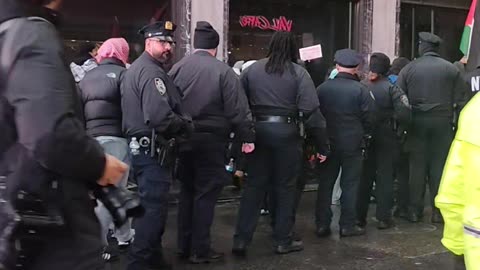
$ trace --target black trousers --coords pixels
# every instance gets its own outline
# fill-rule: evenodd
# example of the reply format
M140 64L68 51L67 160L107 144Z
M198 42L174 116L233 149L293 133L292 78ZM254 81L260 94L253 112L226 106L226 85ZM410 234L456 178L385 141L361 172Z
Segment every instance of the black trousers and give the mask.
M168 196L172 178L172 174L170 169L161 167L157 162L157 158L153 158L148 154L140 151L140 154L132 157L132 164L135 177L137 180L141 202L145 209L145 214L141 217L134 219L135 235L135 239L131 246L128 256L128 270L135 270L145 269L152 264L155 257L158 246L161 246L163 234L165 230L168 213Z
M410 176L409 180L410 200L410 210L419 215L423 214L423 207L425 182L428 178L432 206L434 206L434 200L437 194L444 166L454 135L451 124L451 119L447 117L432 116L427 114L413 114L413 123L407 144L408 143L410 154Z
M372 188L374 181L376 184L376 198L377 202L376 215L377 220L382 221L387 221L391 219L394 199L394 169L395 157L397 154L397 147L396 138L391 126L386 124L377 127L373 135L373 140L368 151L368 158L365 160L363 174L359 189L357 208L358 221L366 222L369 207Z
M60 233L50 233L43 243L39 246L27 247L28 251L33 248L34 259L27 258L28 266L26 269L39 270L62 270L66 269L73 270L99 270L104 269L104 262L101 256L103 248L100 225L94 211L95 201L91 199L85 185L72 184L68 183L63 186L63 201L64 217L68 228L68 232Z
M179 174L179 179L181 183L181 190L179 199L178 214L178 248L185 254L195 254L201 256L207 256L210 249L210 230L214 217L215 206L218 199L225 184L229 183L230 177L225 169L226 159L226 142L219 142L216 137L210 138L206 138L200 139L192 138L192 150L180 153Z
M342 175L340 181L340 185L342 190L341 203L341 207L340 228L350 228L356 225L357 212L356 208L358 191L362 172L363 162L363 158L360 148L357 152L346 153L334 150L331 155L323 165L319 166L319 182L317 194L316 211L316 223L317 227L329 227L333 216L331 209L332 194L334 185L341 168L342 168Z
M409 153L401 149L404 145L398 145L399 152L395 164L395 169L396 173L395 173L398 185L397 193L395 194L396 198L396 208L402 211L407 211L409 206L409 172L410 168L409 165Z
M249 177L244 190L240 205L234 240L249 243L251 242L258 220L261 206L267 191L273 203L269 206L273 208L274 239L277 245L288 245L291 241L291 232L294 220L295 191L298 177L301 167L301 142L296 125L292 124L274 123L256 123L256 148L254 152L248 156L248 169Z

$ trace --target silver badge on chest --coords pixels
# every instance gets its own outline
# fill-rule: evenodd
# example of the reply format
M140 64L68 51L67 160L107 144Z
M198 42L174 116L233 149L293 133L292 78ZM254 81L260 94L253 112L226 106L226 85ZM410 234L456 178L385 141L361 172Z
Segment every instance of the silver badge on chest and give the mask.
M166 87L162 79L159 78L155 78L154 83L155 81L155 85L157 89L162 96L165 95L166 91Z

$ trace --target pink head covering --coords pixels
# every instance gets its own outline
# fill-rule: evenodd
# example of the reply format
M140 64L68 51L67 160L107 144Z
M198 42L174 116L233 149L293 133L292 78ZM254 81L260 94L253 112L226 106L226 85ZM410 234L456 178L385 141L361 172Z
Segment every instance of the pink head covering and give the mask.
M124 38L111 38L106 40L99 49L97 53L96 59L98 63L107 58L115 58L121 61L125 64L127 63L129 54L129 46L127 42Z

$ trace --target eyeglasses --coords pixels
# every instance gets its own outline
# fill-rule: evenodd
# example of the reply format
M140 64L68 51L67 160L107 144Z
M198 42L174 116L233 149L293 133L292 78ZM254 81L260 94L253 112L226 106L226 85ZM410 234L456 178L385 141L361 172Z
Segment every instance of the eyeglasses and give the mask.
M161 40L159 39L153 38L151 39L162 44L163 45L165 45L167 42L173 49L176 45L176 42L172 41Z

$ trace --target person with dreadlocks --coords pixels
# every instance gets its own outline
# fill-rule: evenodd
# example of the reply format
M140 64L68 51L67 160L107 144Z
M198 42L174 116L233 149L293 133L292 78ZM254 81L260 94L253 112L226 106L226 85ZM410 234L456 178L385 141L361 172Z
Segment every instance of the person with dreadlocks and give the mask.
M290 33L284 32L277 32L272 37L267 58L258 61L247 69L241 76L241 80L247 95L255 121L256 135L256 150L247 156L249 179L246 184L240 206L232 252L239 256L244 256L251 241L254 233L263 199L267 191L272 196L274 217L273 224L275 253L284 254L303 250L303 243L297 239L293 241L291 234L294 221L295 191L298 178L302 165L302 152L303 134L298 129L305 124L306 131L317 146L317 157L321 162L325 161L328 154L328 145L325 120L320 111L320 104L316 96L314 83L305 69L297 64L297 48L294 36Z

